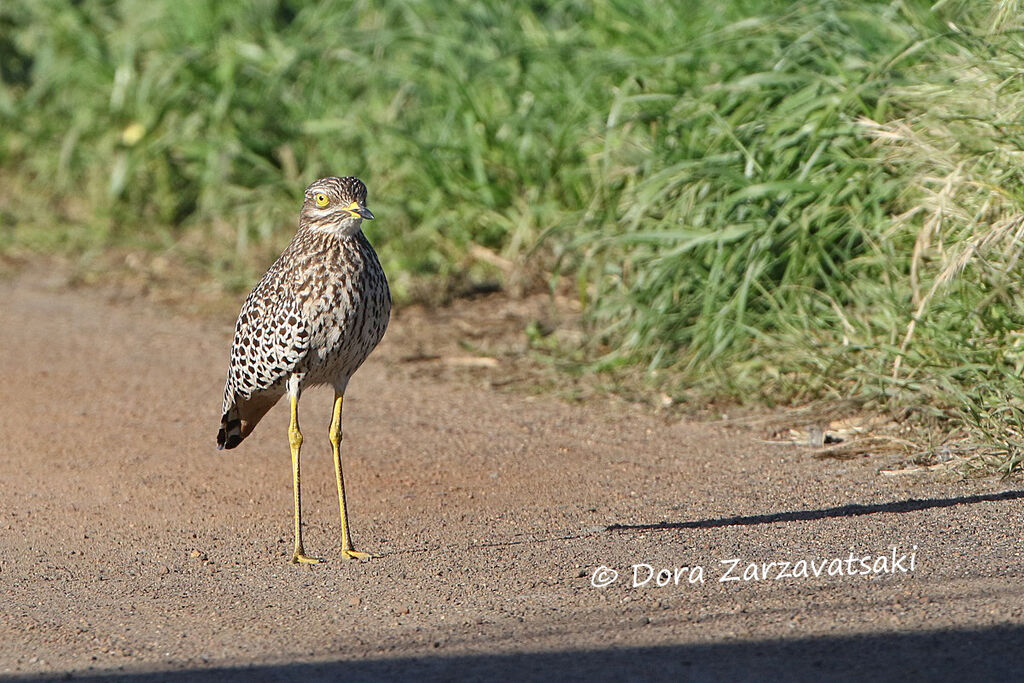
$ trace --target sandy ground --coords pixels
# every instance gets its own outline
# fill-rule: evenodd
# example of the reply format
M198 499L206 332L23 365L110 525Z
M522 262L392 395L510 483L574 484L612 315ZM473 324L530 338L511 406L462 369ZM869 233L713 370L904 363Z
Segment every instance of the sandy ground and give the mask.
M380 555L369 563L342 560L327 431L331 395L313 390L303 400L306 550L328 560L319 566L291 566L291 488L285 412L279 405L240 449L218 453L214 444L231 321L183 318L137 303L110 303L100 295L49 287L33 276L0 283L0 363L4 400L0 410L0 673L2 677L152 680L316 680L321 678L536 679L864 680L1016 677L1024 657L1021 518L1024 491L1018 483L936 476L881 477L879 459L817 460L798 447L764 444L758 429L738 424L667 421L625 404L597 401L579 406L415 374L402 359L430 356L431 348L408 348L424 318L400 316L380 349L354 379L346 401L344 455L356 545ZM619 573L606 588L592 585L600 566ZM668 572L635 587L634 564L640 582L654 569Z

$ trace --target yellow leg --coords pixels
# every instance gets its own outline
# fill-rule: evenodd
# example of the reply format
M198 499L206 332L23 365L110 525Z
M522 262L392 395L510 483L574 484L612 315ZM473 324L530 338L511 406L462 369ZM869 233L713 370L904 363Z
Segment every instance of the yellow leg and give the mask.
M343 398L342 394L336 394L332 421L330 428L330 439L332 446L338 492L342 534L342 553L345 557L368 561L373 556L369 553L357 551L352 548L347 522L347 514L344 484L340 454L340 446L342 438L341 419Z
M314 558L306 557L302 542L301 515L300 482L300 471L299 467L300 451L303 438L299 428L297 413L298 409L298 398L293 393L290 397L290 413L289 440L292 460L294 501L294 550L291 562L296 563L306 563L313 564L320 561Z

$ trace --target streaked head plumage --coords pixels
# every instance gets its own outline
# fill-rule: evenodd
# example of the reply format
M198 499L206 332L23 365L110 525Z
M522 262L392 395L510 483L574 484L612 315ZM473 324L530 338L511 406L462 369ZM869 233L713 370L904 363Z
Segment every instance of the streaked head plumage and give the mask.
M354 177L325 177L315 181L306 188L302 210L302 220L312 228L320 230L345 233L357 230L363 220L371 220L375 217L366 206L367 188L362 181Z

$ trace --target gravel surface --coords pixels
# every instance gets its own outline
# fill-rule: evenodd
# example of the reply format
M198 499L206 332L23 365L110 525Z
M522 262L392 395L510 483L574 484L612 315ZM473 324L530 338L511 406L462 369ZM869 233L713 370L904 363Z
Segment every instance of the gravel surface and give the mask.
M186 318L135 302L109 302L100 294L48 286L36 275L0 283L0 367L5 399L0 410L0 677L50 679L309 681L323 678L516 679L873 680L1019 676L1024 652L1020 483L937 475L881 476L879 459L819 460L798 447L767 444L750 424L667 420L626 404L597 400L579 406L410 373L402 358L426 356L406 340L434 335L423 316L398 316L380 349L354 378L346 398L344 460L355 543L380 556L367 563L342 560L329 442L330 392L313 390L303 397L305 549L327 560L318 566L291 566L291 487L285 410L278 406L238 450L218 453L214 443L232 321Z

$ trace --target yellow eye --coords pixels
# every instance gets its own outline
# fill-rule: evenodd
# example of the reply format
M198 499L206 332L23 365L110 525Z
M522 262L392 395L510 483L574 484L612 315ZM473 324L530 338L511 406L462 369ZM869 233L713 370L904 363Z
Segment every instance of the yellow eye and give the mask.
M317 206L322 207L326 206L329 202L327 195L321 192L319 192L314 195L314 199Z

